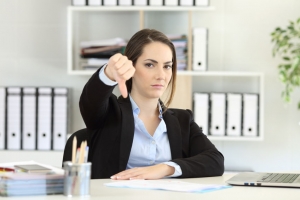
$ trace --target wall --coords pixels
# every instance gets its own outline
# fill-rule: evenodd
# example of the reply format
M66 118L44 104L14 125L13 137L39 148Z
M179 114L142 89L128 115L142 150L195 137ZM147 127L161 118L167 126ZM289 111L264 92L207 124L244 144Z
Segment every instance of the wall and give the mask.
M285 27L289 21L300 17L299 13L300 1L294 0L283 1L279 0L268 1L252 0L225 0L221 1L211 0L211 4L215 7L214 11L194 13L194 25L208 27L210 32L209 39L209 70L251 71L265 72L265 98L264 102L265 108L265 128L264 132L265 138L263 142L214 142L225 156L226 170L253 170L257 171L278 170L288 170L299 169L300 163L300 150L298 146L300 139L300 113L296 108L296 100L300 95L299 90L294 93L294 101L290 104L285 106L280 96L283 85L278 81L277 70L278 60L274 59L271 54L272 45L270 41L270 33L278 26ZM67 6L70 5L71 0L0 0L0 86L66 86L72 88L71 132L83 128L84 124L79 113L78 102L81 91L89 76L67 76ZM56 166L61 158L57 158ZM5 161L2 155L0 161Z

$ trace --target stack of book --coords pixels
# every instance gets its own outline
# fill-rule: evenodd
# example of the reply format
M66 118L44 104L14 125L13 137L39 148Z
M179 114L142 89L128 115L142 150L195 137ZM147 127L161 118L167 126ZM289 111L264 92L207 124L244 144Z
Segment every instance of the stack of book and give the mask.
M177 70L186 70L187 68L187 37L184 35L167 35L168 37L172 42L174 46L176 51L177 65Z
M83 69L90 70L88 69L92 69L94 70L107 63L110 57L117 53L124 53L125 49L127 43L125 39L119 38L113 38L111 39L104 40L90 41L82 41L80 44L80 54L81 58L83 58L84 62L82 63Z

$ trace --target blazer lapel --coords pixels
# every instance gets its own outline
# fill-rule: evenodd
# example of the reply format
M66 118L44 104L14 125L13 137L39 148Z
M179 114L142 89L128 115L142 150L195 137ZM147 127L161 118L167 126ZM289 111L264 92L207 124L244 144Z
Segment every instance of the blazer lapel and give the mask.
M178 119L173 115L173 111L169 110L168 110L163 114L163 118L166 124L168 137L169 139L172 157L172 159L178 158L182 158L182 142L181 129L179 125Z
M119 102L121 110L122 116L121 136L120 147L120 154L119 167L120 171L122 171L126 169L126 165L127 165L132 145L133 141L134 133L134 121L131 104L129 97L128 96L125 100L123 97L119 97Z

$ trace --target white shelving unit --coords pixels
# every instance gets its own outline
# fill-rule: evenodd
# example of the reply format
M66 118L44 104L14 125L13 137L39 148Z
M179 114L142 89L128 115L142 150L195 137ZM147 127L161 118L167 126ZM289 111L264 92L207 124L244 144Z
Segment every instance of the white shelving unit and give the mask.
M84 31L81 27L76 24L76 20L83 22L83 20L77 15L94 15L95 19L99 13L106 14L119 12L118 13L126 12L126 14L120 16L126 17L128 15L134 15L133 19L138 18L137 21L130 23L131 26L135 22L137 30L144 28L147 20L146 14L156 11L165 12L183 12L185 14L185 23L186 27L182 28L187 35L188 41L188 71L178 71L177 93L174 98L175 102L174 107L181 107L192 109L192 101L193 85L192 83L194 79L201 78L239 78L241 77L258 79L258 89L260 106L259 115L259 137L233 137L223 136L217 137L208 136L210 140L219 141L262 141L264 137L264 120L264 105L263 107L264 99L264 92L263 88L264 84L264 74L255 72L240 72L218 71L192 71L192 44L193 12L197 12L212 11L216 9L213 7L185 7L181 6L173 7L162 6L158 7L146 6L141 7L139 6L106 6L94 7L84 6L80 7L70 6L68 8L68 74L73 75L92 75L95 70L84 70L79 67L78 58L76 61L76 57L79 57L79 42L83 37L76 32L79 31ZM87 17L86 18L92 21L94 20ZM102 34L101 30L96 30ZM122 20L126 22L126 18ZM176 103L176 99L180 99ZM84 23L89 23L88 20ZM99 15L102 17L105 15ZM113 18L113 15L109 16Z

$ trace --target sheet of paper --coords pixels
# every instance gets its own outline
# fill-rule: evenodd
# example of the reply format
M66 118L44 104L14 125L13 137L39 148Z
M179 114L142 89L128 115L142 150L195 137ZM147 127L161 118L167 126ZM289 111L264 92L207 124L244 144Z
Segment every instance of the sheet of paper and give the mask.
M110 187L117 187L142 189L163 190L173 191L184 192L192 192L201 193L213 191L228 188L232 187L231 186L225 185L218 185L198 184L175 180L127 180L123 181L116 181L108 183L103 184Z

